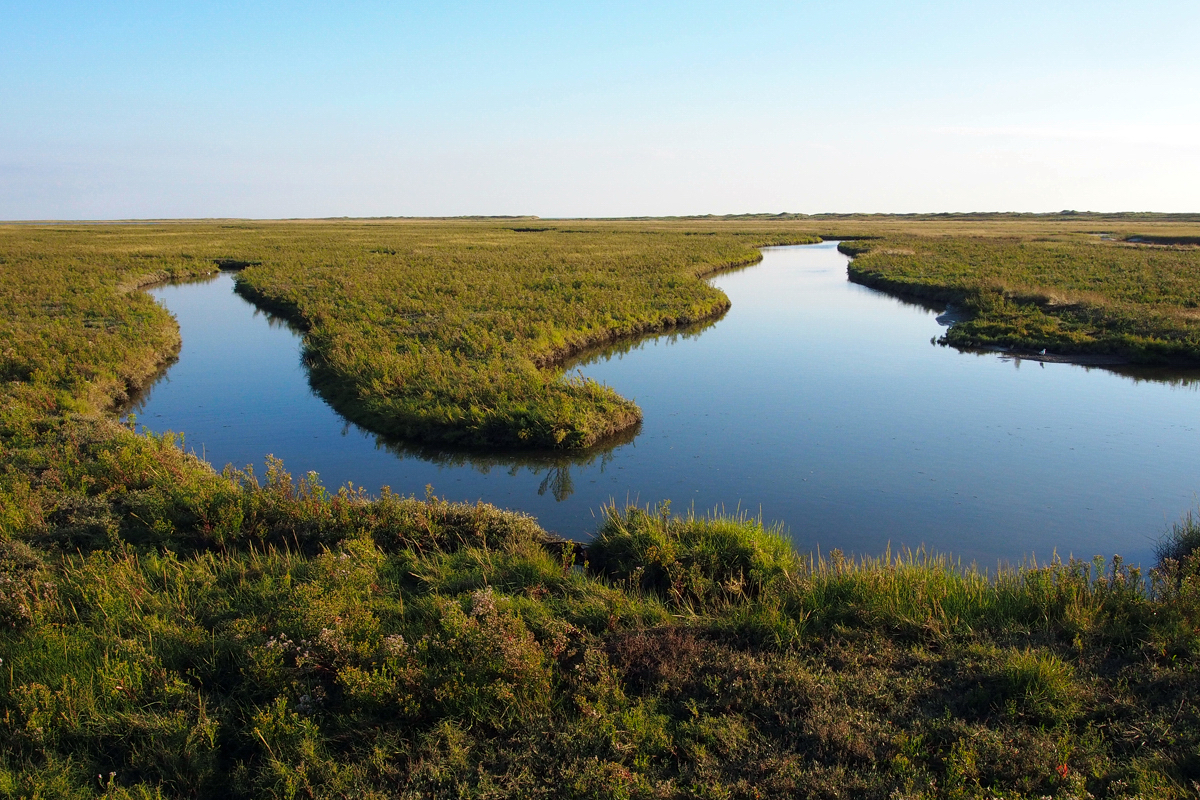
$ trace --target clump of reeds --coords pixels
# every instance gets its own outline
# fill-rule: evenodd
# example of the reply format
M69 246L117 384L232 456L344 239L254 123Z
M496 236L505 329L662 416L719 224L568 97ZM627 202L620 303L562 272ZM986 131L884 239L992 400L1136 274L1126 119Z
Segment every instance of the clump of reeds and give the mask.
M1182 519L1171 524L1167 531L1157 544L1155 551L1160 567L1176 566L1196 556L1200 548L1200 518L1193 511L1188 511Z

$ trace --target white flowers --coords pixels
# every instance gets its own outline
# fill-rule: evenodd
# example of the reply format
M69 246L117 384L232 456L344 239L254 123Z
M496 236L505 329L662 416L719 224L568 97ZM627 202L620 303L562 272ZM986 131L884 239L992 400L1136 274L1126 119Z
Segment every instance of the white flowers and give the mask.
M390 657L398 657L407 652L408 646L403 636L398 634L393 634L383 638L382 645L383 651Z
M484 590L478 590L473 593L471 597L471 608L470 615L474 617L490 615L496 613L496 607L493 589L489 586Z

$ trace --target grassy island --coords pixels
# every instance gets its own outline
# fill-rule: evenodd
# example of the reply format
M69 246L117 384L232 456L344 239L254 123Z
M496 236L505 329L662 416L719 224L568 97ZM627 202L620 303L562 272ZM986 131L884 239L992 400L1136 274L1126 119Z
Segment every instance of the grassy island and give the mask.
M579 448L636 417L637 409L609 388L565 379L555 365L581 347L720 314L726 301L701 276L755 258L758 245L854 238L856 276L967 305L980 341L1002 341L1004 319L971 298L990 297L1014 315L1046 315L1011 342L1029 347L1084 331L1079 345L1154 357L1192 357L1187 301L1193 297L1196 219L1056 215L1049 217L792 217L602 221L499 220L0 226L0 798L386 798L394 797L751 798L1185 798L1200 790L1200 520L1186 518L1172 528L1153 572L1133 570L1119 560L1037 564L988 576L929 553L811 560L757 519L678 516L668 508L610 509L587 546L554 540L525 515L394 492L375 497L291 477L277 461L263 474L214 468L184 451L175 436L142 434L117 422L112 411L172 356L180 340L172 318L137 288L152 281L238 267L240 291L302 325L314 382L338 408L370 425L434 442ZM1085 329L1073 310L1108 309Z

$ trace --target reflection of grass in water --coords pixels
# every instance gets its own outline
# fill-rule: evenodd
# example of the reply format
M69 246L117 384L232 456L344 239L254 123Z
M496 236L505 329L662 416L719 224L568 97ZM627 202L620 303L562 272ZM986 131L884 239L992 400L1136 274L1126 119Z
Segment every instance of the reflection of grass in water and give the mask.
M1082 354L1076 357L1078 361L1067 358L1044 361L1027 353L1015 352L1011 349L994 347L984 348L954 346L959 353L987 359L997 359L1009 362L1017 369L1032 368L1049 363L1069 364L1074 368L1117 375L1136 383L1160 384L1177 388L1196 389L1200 384L1200 369L1189 366L1160 366L1123 363L1119 357L1113 357L1114 363L1104 363L1108 357L1097 357L1095 363L1088 363L1088 355ZM941 346L951 346L943 339L933 342Z
M575 491L571 471L573 467L589 467L598 461L602 472L618 448L635 440L641 429L639 424L621 431L583 451L527 451L509 452L494 450L440 448L376 435L376 444L401 458L415 457L443 467L470 467L483 474L487 474L494 469L504 469L514 476L524 469L534 475L545 475L538 488L539 496L549 492L558 502L566 499Z
M1118 365L1097 368L1120 375L1136 383L1151 383L1164 384L1178 388L1190 388L1194 390L1200 387L1200 370L1184 370L1168 367L1145 367L1134 365ZM1093 367L1085 367L1085 369L1093 369Z
M649 343L664 343L669 345L696 338L723 318L724 312L710 319L674 328L666 332L656 333L597 346L593 348L584 349L559 365L559 370L565 374L575 370L582 370L591 364L622 357L631 352L642 349Z

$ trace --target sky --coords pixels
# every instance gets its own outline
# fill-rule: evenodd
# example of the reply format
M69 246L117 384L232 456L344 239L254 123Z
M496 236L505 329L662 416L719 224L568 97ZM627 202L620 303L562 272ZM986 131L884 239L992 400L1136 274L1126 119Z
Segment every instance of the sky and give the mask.
M614 2L604 3L212 2L0 2L0 219L525 215L552 217L764 213L999 211L1200 211L1200 2L1026 2Z

